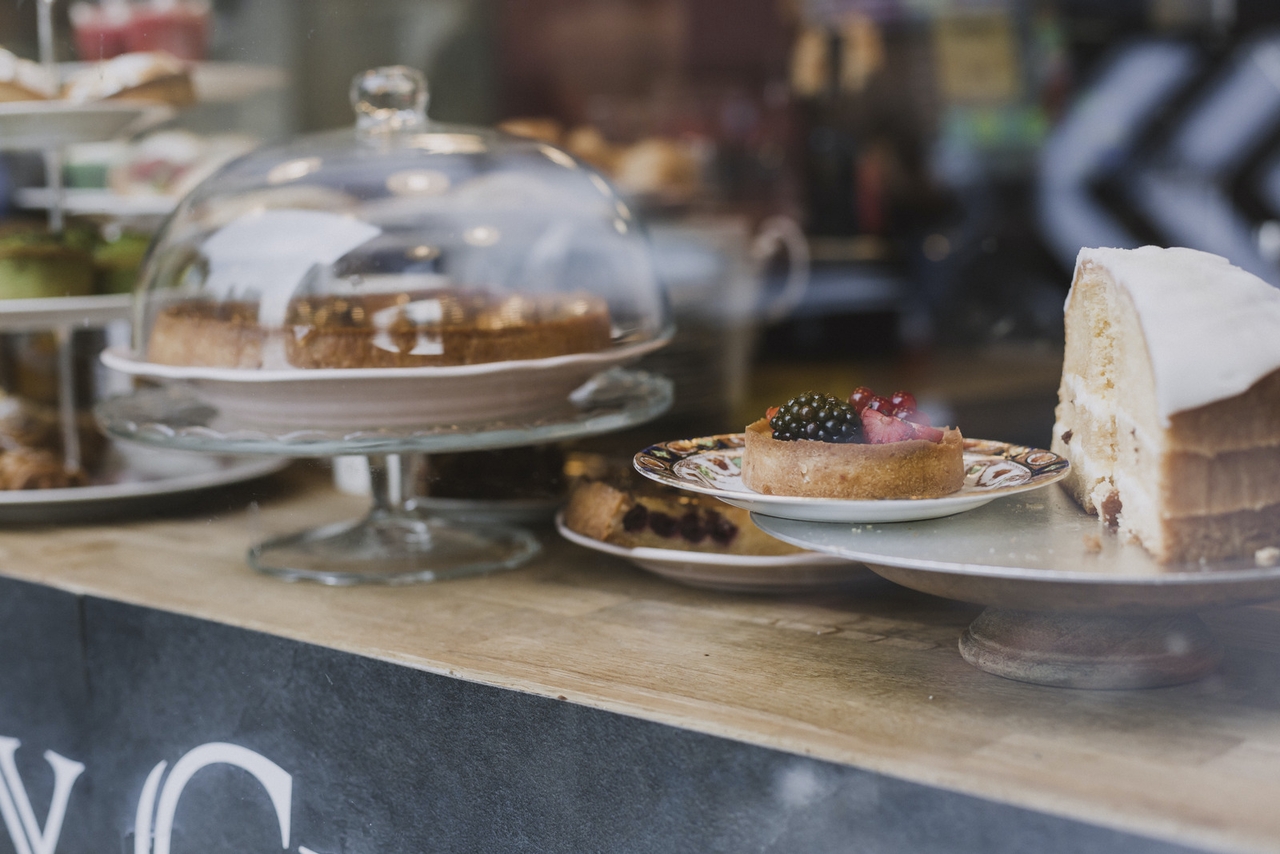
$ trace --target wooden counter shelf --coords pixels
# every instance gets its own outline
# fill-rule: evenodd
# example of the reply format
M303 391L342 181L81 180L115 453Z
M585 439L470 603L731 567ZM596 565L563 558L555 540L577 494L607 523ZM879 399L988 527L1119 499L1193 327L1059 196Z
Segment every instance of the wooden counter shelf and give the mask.
M282 582L252 573L243 560L246 547L264 536L359 514L364 503L329 490L314 467L303 465L186 517L105 525L0 531L0 571L8 578L75 595L88 669L110 664L91 642L100 602L133 605L109 636L123 647L152 630L154 611L289 639L292 661L306 658L300 649L329 649L455 680L514 692L658 724L774 751L785 769L788 754L814 758L792 800L851 797L849 788L823 789L827 767L843 766L872 774L879 797L889 799L895 780L920 785L909 790L971 796L929 808L930 843L894 831L900 850L1030 850L1017 839L1042 839L1035 850L1280 851L1280 608L1262 605L1207 616L1228 651L1219 673L1196 684L1156 690L1111 692L1070 691L1016 683L980 672L961 661L955 639L979 609L905 591L873 577L838 594L779 598L698 591L662 581L623 562L573 547L546 531L544 554L524 569L473 579L418 586L334 588ZM11 695L0 703L0 733L36 745L37 735L91 754L83 739L63 739L48 722L25 722L26 707ZM296 672L262 679L236 664L264 697L279 685L324 711L341 705ZM252 703L236 712L234 732L202 731L210 739L250 743L261 728ZM141 772L194 746L166 736L163 749L138 764ZM160 685L136 652L128 653L131 685ZM606 832L598 850L662 850L626 837L614 844ZM89 677L90 706L116 690ZM136 800L141 778L131 767L121 797ZM780 850L794 828L750 850ZM26 654L22 639L0 631L6 649ZM532 841L488 850L550 850ZM69 816L61 850L76 850ZM973 805L987 802L1012 809L987 814ZM146 729L137 722L128 735L136 748ZM178 654L179 641L166 641L159 656ZM847 850L889 850L850 841ZM852 802L835 810L869 815ZM308 775L296 770L295 798ZM295 849L307 826L295 821ZM398 743L384 732L378 751ZM32 758L24 768L48 770ZM48 803L47 787L32 801Z

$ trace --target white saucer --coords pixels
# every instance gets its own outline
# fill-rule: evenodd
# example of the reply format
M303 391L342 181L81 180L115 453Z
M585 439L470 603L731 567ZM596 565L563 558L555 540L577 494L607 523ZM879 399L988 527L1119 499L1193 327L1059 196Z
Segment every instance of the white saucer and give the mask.
M84 327L100 327L112 322L131 318L132 294L106 294L107 295L71 296L0 300L0 330L12 332L46 330L61 326Z
M68 214L122 217L162 217L171 213L182 197L157 193L121 194L108 189L88 188L65 188L62 193L62 210ZM55 204L55 192L47 187L19 188L13 195L17 206L27 209L48 209Z
M570 395L593 375L633 361L667 343L665 338L600 351L536 359L437 367L257 370L163 365L145 361L123 348L109 348L100 357L107 367L126 374L158 380L182 382L226 418L259 425L325 430L447 425L499 421L543 411L559 403L567 405Z
M674 581L695 587L733 592L794 593L834 588L868 577L868 570L862 565L836 556L809 551L779 556L738 555L643 547L625 548L579 534L566 526L561 513L556 515L556 528L569 541L589 549L627 559L641 568Z
M55 149L71 144L104 141L140 132L172 117L176 111L166 105L131 102L103 101L87 104L76 104L58 100L4 102L0 107L0 149L9 151Z
M121 444L112 449L112 455L93 483L85 486L50 489L0 491L0 523L13 524L80 522L111 516L151 513L174 508L176 497L256 479L280 470L288 463L288 459L223 456L132 447Z
M986 440L964 439L965 485L953 494L935 499L855 500L766 495L752 491L741 481L741 459L744 443L743 434L739 433L665 442L647 448L636 455L633 464L641 474L665 485L710 495L730 504L755 513L781 518L815 522L870 523L914 521L944 517L978 508L997 498L1040 488L1064 478L1070 467L1066 459L1048 451Z

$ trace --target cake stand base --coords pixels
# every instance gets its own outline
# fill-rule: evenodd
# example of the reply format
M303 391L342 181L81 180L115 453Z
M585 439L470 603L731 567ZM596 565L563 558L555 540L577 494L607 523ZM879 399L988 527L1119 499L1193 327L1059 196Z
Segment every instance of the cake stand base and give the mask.
M539 553L540 545L532 535L522 530L495 525L464 524L432 518L372 515L363 519L322 527L268 540L249 549L248 562L255 570L286 580L310 580L332 585L368 583L399 584L429 582L515 568Z
M1221 647L1200 618L1190 613L1147 615L1028 611L988 606L965 631L958 642L961 655L969 663L985 671L1014 680L1058 687L1098 689L1124 689L1176 685L1200 679L1214 669L1221 658Z
M366 583L399 584L430 582L515 568L535 556L541 548L537 539L526 531L501 525L452 521L429 515L418 507L412 494L424 458L420 455L389 454L369 457L373 503L371 511L363 519L332 524L268 540L251 548L246 558L252 569L289 581L306 580L332 585L348 585Z

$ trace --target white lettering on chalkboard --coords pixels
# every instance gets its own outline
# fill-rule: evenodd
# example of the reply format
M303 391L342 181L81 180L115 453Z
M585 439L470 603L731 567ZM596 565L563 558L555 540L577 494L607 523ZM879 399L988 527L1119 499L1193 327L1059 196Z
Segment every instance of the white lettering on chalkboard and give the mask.
M17 769L15 755L21 743L16 739L0 735L0 813L17 854L53 854L60 834L73 785L85 768L83 764L63 757L50 750L45 750L44 757L54 771L55 784L43 831L39 826L24 783Z
M254 751L229 743L213 742L194 748L176 761L161 789L160 785L167 763L162 761L153 768L144 785L135 816L134 854L170 854L171 837L177 804L185 786L198 771L211 765L224 764L242 768L254 776L265 788L276 812L280 831L282 848L289 849L292 784L292 777L277 765Z
M176 761L165 778L168 763L162 760L151 770L144 783L135 814L134 854L170 854L172 830L178 803L185 787L196 773L210 765L229 765L243 769L255 777L266 791L277 816L282 849L288 850L290 843L292 795L292 777L276 764L252 750L231 743L213 742L193 748ZM39 826L29 795L17 767L15 755L22 742L15 738L0 736L0 813L16 854L54 854L64 821L73 786L85 769L83 764L46 750L43 756L54 772L54 787L43 829ZM299 854L316 854L304 846L298 847Z

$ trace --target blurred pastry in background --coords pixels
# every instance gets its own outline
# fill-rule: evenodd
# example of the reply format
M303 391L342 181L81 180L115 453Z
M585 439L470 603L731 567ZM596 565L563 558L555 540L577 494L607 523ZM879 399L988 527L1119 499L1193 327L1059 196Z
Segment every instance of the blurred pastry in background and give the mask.
M114 192L124 195L168 195L176 198L184 196L198 184L229 161L251 150L258 145L258 140L248 136L236 134L201 136L183 130L170 130L150 134L117 154L106 170L106 186Z
M241 134L198 135L184 130L165 130L153 133L131 142L119 141L70 145L66 147L63 172L64 186L77 189L108 189L117 194L131 196L170 196L177 200L226 163L259 145L257 138Z
M0 449L0 490L54 489L87 485L88 479L82 469L66 470L60 456L46 450L23 448Z
M57 460L60 469L63 464L63 435L56 404L45 403L30 399L0 393L0 451L21 450L48 454ZM77 413L76 424L81 459L80 476L96 470L104 460L108 447L108 441L98 429L92 411L83 409Z
M68 229L62 234L53 234L41 223L25 220L11 220L0 224L0 299L15 299L89 295L93 293L95 273L92 257L88 249L93 239L78 229Z
M611 144L596 127L584 125L574 128L563 139L564 147L578 158L608 174L613 174L621 147Z
M58 341L51 332L19 332L0 335L0 456L7 457L7 474L0 474L0 488L13 489L46 488L84 484L106 464L110 442L97 428L90 403L96 399L97 356L106 341L102 329L82 329L72 333L72 397L76 404L74 426L79 448L79 466L58 475L64 468L64 426L60 417L59 392Z
M127 0L103 0L99 3L79 2L72 4L69 10L77 54L83 61L99 61L129 52L148 51L164 51L184 60L200 60L206 57L211 30L211 6L207 0L153 0L149 2L131 2Z
M560 146L572 155L605 173L626 195L666 202L689 201L704 189L706 146L702 142L656 136L644 138L632 144L613 144L596 127L589 125L578 126L565 133L554 119L526 117L505 121L499 127L507 132Z
M438 454L431 454L420 494L430 497L481 501L508 500L563 500L566 488L565 465L566 455L559 445L548 445L481 451Z
M512 118L500 123L498 129L512 135L538 140L553 145L559 145L563 132L563 126L555 119L534 117L532 118Z
M0 102L35 100L42 100L56 97L58 90L56 79L43 67L37 63L20 58L8 50L0 48Z
M702 165L693 147L674 140L654 137L642 140L636 144L623 148L617 156L612 173L613 180L623 192L633 196L659 197L676 201L693 197L702 186Z
M65 146L63 154L63 186L70 189L101 189L107 187L109 170L116 164L124 160L130 150L130 143L122 140L114 140L106 142L80 143Z
M151 238L147 235L110 225L100 231L96 226L82 221L69 221L61 234L50 233L42 220L12 219L0 223L0 299L30 299L130 292Z
M133 101L163 104L176 107L184 107L195 103L196 97L190 73L186 63L166 52L154 51L124 54L89 66L73 73L63 88L63 97L72 103L83 104L108 100Z
M150 242L150 235L117 229L112 229L110 234L103 237L93 248L92 257L95 270L95 291L100 294L131 293Z

